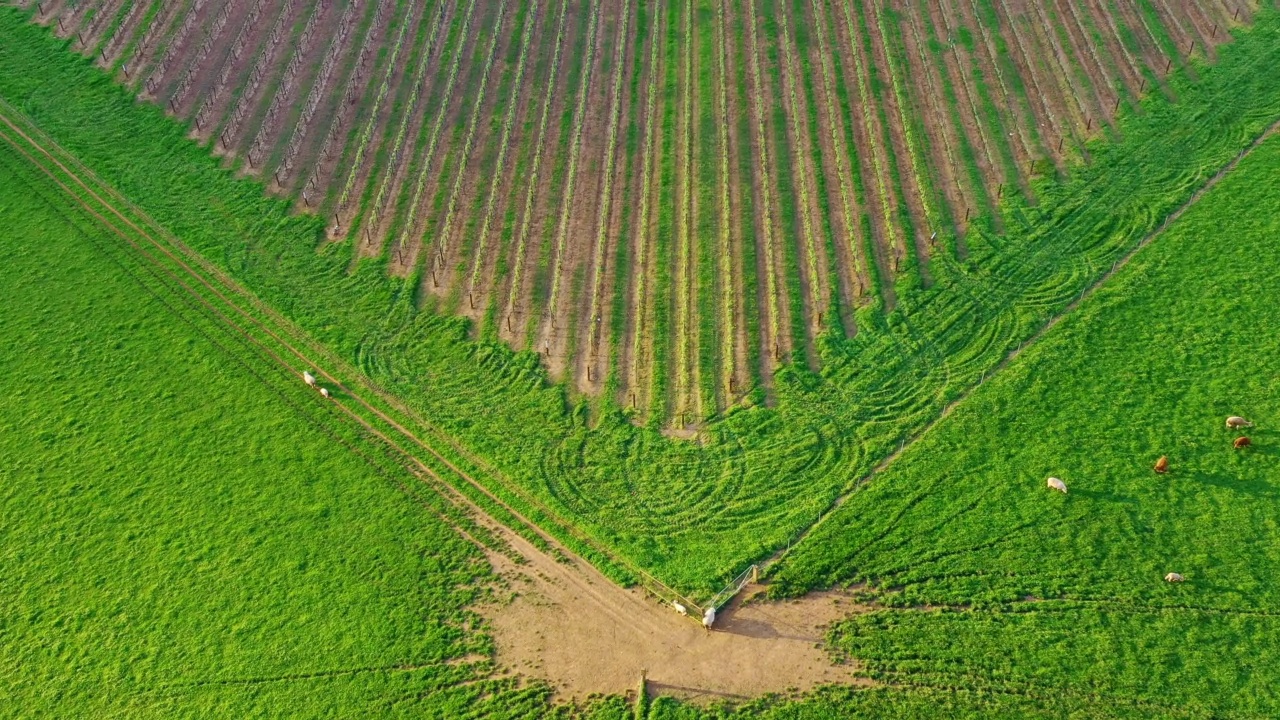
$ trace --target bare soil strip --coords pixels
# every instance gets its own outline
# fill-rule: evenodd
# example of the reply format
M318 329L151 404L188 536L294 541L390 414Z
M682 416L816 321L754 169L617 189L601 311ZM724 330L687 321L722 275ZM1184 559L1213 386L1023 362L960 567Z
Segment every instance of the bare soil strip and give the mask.
M869 62L850 0L840 0L841 17L835 23L846 80L856 91L857 98L849 111L857 115L850 120L859 154L863 186L868 189L868 203L875 211L870 213L873 231L873 256L879 280L878 291L886 311L891 311L896 304L893 281L903 254L900 225L896 209L899 205L889 173L889 161L885 132L879 117L879 103L872 97Z
M343 13L340 20L336 20L335 9L324 5L317 7L306 23L296 41L290 61L273 89L271 101L254 134L254 138L245 154L248 172L257 172L282 138L295 101L305 82L309 82L315 75L312 69L324 70L325 63L319 62L321 50L326 46L326 40L331 40L329 47L345 48L353 25L368 7L368 2L353 0Z
M761 323L761 374L767 387L783 357L791 352L790 320L786 301L785 276L780 266L780 230L775 221L776 197L777 191L771 171L770 145L767 139L767 117L772 105L773 93L762 77L759 26L754 0L742 0L747 8L748 65L750 69L750 93L754 123L751 146L755 160L754 205L758 209L757 236L758 277L762 275L765 281L760 288L760 307L765 310L767 320Z
M915 119L920 115L903 87L907 83L902 77L902 68L895 63L897 52L893 39L895 34L886 29L886 23L892 21L885 6L877 0L865 5L863 11L867 16L867 24L875 28L869 32L872 62L889 78L882 92L893 156L898 169L899 191L909 213L911 228L902 227L902 231L917 262L915 269L927 288L931 281L928 269L928 259L930 254L929 237L940 228L933 199L929 195L924 178L937 175L929 166L914 131ZM990 166L986 174L990 176Z
M569 229L583 140L583 126L592 79L597 73L600 55L602 34L598 32L603 8L603 3L596 5L588 23L586 43L587 55L584 59L579 79L572 125L569 136L568 163L551 260L551 285L536 345L544 355L544 361L552 378L561 379L565 374L569 319L570 315L562 305L562 295L567 287L566 266L571 271L576 265L576 254L570 255Z
M221 127L214 145L214 155L230 154L239 150L251 135L251 121L261 109L268 86L273 83L281 67L279 62L291 48L290 40L294 32L294 27L308 5L301 0L287 0L287 6L278 16L262 45L247 79L240 87L239 95L229 116L219 123ZM312 23L313 14L308 20L307 25Z
M288 3L277 3L272 0L256 0L243 22L223 61L219 72L211 87L206 89L197 86L194 97L202 97L194 114L196 127L194 137L206 141L214 131L215 122L224 115L231 100L233 87L242 87L245 83L245 76L254 51L258 48L268 30L268 25L262 21L275 10L286 11Z
M632 9L630 0L624 0L616 34L613 40L617 48L612 66L613 74L608 110L608 123L600 181L594 245L590 261L591 270L587 312L578 322L587 324L587 337L580 354L580 363L576 373L578 388L584 392L596 392L602 386L608 352L607 347L603 363L600 344L609 327L610 316L608 299L612 297L612 283L606 280L614 273L607 265L611 241L617 234L610 220L614 210L613 190L618 182L616 156L618 135L623 103L622 90L633 63L626 60L634 55L634 45L629 31Z
M164 54L143 83L143 88L138 98L146 100L162 97L167 93L169 83L182 61L187 57L190 45L195 41L196 31L213 10L213 4L207 0L193 0L191 7L183 14L182 23L169 35Z
M1135 57L1121 38L1115 16L1102 7L1102 0L1085 0L1085 9L1095 25L1101 24L1098 34L1103 39L1106 51L1112 59L1112 66L1118 70L1124 86L1130 96L1137 97L1143 84L1142 68L1141 61ZM1114 88L1117 95L1121 95L1121 87Z
M417 25L416 4L412 4L406 17L395 17L402 4L394 0L379 0L353 59L349 54L349 42L355 38L355 25L351 26L343 41L335 39L321 66L308 98L294 124L294 130L275 173L273 189L279 192L294 186L295 168L310 166L309 183L313 189L328 193L339 172L338 164L345 159L343 152L349 141L355 117L374 75L373 61L388 40L389 26L394 18L401 24L395 36L398 42L385 60L389 74L394 73L408 28ZM317 154L313 152L314 141L322 135L324 139ZM343 72L349 70L340 92L335 92ZM370 114L374 120L381 116L376 105ZM343 35L346 26L339 26L339 36ZM341 51L335 52L335 46L341 46ZM318 112L322 107L329 112Z
M473 34L472 27L476 2L471 0L459 30L446 81L439 96L438 108L424 147L418 157L419 171L407 204L401 209L406 215L393 248L396 258L393 267L405 272L418 267L422 238L419 217L425 203L426 190L441 133L453 104L454 89L463 58L472 55L477 34Z
M938 66L927 53L928 44L923 38L920 26L930 18L918 12L905 12L907 31L902 34L908 62L907 73L916 96L923 100L920 111L925 131L933 140L931 146L934 156L931 164L935 168L946 205L945 217L950 226L938 230L959 234L963 221L956 213L963 213L965 208L978 207L977 198L960 156L958 132L945 105L945 96Z
M481 73L479 88L468 92L474 100L464 142L456 163L454 181L446 207L445 216L440 228L435 234L434 252L427 262L430 272L430 290L438 295L451 286L452 272L457 248L454 242L455 230L454 224L457 220L459 200L467 177L475 180L474 173L468 176L468 166L471 161L481 117L491 116L491 107L485 104L494 59L502 39L510 37L502 28L506 18L507 0L501 0Z
M531 316L529 311L531 287L526 270L531 256L539 245L545 223L543 216L534 217L541 200L540 195L545 195L548 183L540 182L544 158L550 163L555 163L545 147L552 107L563 108L566 100L568 64L562 61L566 37L566 27L569 14L566 0L562 0L551 62L548 66L548 84L540 112L537 135L532 147L531 169L526 180L523 206L512 250L512 259L500 336L518 349L522 346Z
M830 263L818 218L817 187L812 164L814 146L809 130L809 112L802 83L802 76L796 60L797 50L793 41L788 3L784 3L776 18L780 28L779 47L781 78L789 112L788 137L792 159L794 184L798 192L795 202L800 222L800 235L796 250L801 259L800 281L804 290L806 320L805 357L811 369L817 369L817 358L814 343L824 324L824 312L831 307L830 283L827 274Z
M222 62L207 62L211 56L226 56L229 38L224 33L244 24L245 19L251 18L255 23L266 0L241 0L237 2L228 2L216 16L183 73L169 96L169 107L178 117L187 117L190 111L188 103L194 92ZM240 15L240 22L231 22L236 15Z
M133 54L125 65L128 69L126 84L131 86L142 81L149 74L149 66L161 36L167 34L168 30L179 14L187 5L186 0L158 0L161 4L157 12L134 48Z
M810 47L809 66L817 66L820 92L816 93L816 102L819 108L817 138L820 149L819 159L825 179L829 204L838 211L829 213L836 255L836 284L842 298L841 326L846 336L851 337L856 330L852 310L862 303L869 282L865 267L865 254L860 242L861 234L860 216L862 198L857 197L850 169L851 151L846 142L846 130L836 89L835 71L832 62L832 49L828 42L829 22L823 3L818 0L811 0L808 18L815 41Z
M387 161L379 176L379 182L373 195L371 209L362 219L363 231L358 234L360 241L360 252L356 257L380 254L389 224L394 218L395 213L386 213L410 172L415 141L421 133L427 118L426 105L433 89L445 56L443 48L447 45L448 28L452 25L458 9L458 2L440 4L432 14L434 18L418 57L418 63L412 80L413 88L401 115ZM312 188L309 184L304 187L300 200L309 208L320 201L312 198ZM468 7L474 7L474 0L470 0Z
M551 23L545 13L541 13L539 0L531 0L520 42L520 50L502 125L502 132L486 198L469 277L464 289L468 297L468 303L464 312L479 322L490 304L495 285L498 253L488 251L492 234L500 234L503 223L501 218L512 193L517 163L508 161L516 117L525 118L530 107L534 83L523 83L531 47L540 47ZM539 23L539 17L547 21Z
M652 324L651 313L652 309L650 276L655 260L652 238L656 221L656 185L653 181L661 154L660 107L662 103L658 82L664 75L661 51L666 31L666 15L663 4L656 4L653 9L649 32L648 59L644 73L645 83L643 111L640 130L643 136L638 163L641 167L641 177L638 189L637 211L632 222L632 257L629 293L629 306L625 346L620 352L621 376L625 378L622 392L628 396L628 406L644 416L649 406L652 389L652 365L643 360L645 349L652 355L652 346L647 342Z

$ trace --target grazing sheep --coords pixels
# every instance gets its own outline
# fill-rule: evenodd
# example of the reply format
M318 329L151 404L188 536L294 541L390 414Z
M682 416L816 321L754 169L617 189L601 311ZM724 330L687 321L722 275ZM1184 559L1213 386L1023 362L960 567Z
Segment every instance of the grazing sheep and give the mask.
M1226 419L1226 428L1231 429L1235 429L1245 427L1252 427L1253 423L1242 417L1236 416L1231 416Z
M1054 477L1050 477L1047 481L1047 487L1051 489L1056 490L1064 494L1068 492L1065 484L1061 479Z
M1240 449L1245 448L1251 446L1251 439L1247 437L1239 437L1234 441L1233 446L1236 449Z
M1154 471L1159 474L1165 474L1168 470L1168 465L1169 465L1167 456L1161 456L1154 465Z
M315 386L316 382L316 378L308 371L304 371L303 376L304 382L309 386Z
M321 395L326 398L330 398L330 394L327 388L321 387L320 390Z
M1180 573L1169 572L1164 578L1166 582L1175 583L1184 582L1184 578Z

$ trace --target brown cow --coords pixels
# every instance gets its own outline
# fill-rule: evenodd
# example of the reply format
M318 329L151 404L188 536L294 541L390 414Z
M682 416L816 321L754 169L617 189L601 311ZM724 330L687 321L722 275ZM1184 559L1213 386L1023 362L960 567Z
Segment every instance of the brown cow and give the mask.
M1233 446L1236 449L1240 449L1245 448L1251 446L1251 439L1248 437L1239 437L1234 441Z
M1167 456L1161 456L1154 465L1154 471L1159 474L1165 474L1168 470L1169 463Z

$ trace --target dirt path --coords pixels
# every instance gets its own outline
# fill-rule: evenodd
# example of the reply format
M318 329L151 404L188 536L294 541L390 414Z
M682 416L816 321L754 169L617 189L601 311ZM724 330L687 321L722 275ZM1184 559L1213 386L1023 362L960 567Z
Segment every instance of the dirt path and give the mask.
M510 597L478 609L488 621L497 647L496 661L502 670L543 679L555 688L555 699L583 698L593 693L622 694L636 689L644 673L650 695L669 695L697 700L744 700L766 693L809 689L824 684L872 684L868 679L856 676L858 665L835 665L822 646L827 625L863 608L842 593L817 593L789 602L737 601L723 610L712 633L641 592L619 588L587 564L555 562L517 536L504 536L528 563L520 565L492 550L485 551Z

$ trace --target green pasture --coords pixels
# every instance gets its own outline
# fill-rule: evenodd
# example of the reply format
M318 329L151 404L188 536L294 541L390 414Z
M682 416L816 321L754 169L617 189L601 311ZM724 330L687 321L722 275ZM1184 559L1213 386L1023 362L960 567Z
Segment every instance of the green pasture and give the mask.
M288 203L264 197L260 184L234 178L158 109L141 103L17 9L0 9L0 94L152 216L326 344L355 361L377 382L397 393L469 450L468 463L488 486L579 550L588 550L565 529L574 528L607 553L704 599L745 566L785 547L890 452L898 448L1062 309L1280 116L1280 13L1266 9L1222 51L1217 64L1168 81L1177 104L1153 96L1120 123L1117 142L1090 147L1090 164L1072 169L1068 179L1037 184L1035 207L1010 199L1002 211L1006 235L970 232L966 260L931 259L932 287L902 284L893 313L872 306L858 311L856 337L826 336L819 341L820 373L791 365L748 395L746 405L709 420L701 442L674 441L662 435L657 421L638 428L611 397L582 398L548 382L533 353L516 353L490 339L474 339L468 322L415 307L413 286L386 276L382 259L351 266L350 244L320 245L321 220L292 214ZM672 207L659 206L658 245L666 247ZM661 397L668 386L660 375L653 386ZM670 282L659 270L654 287Z
M0 279L0 593L0 717L125 718L304 716L447 716L542 717L548 712L546 688L492 679L491 641L475 631L474 604L486 598L493 572L482 554L439 518L448 509L328 411L299 382L238 353L233 338L163 291L149 274L8 146L0 142L0 247L6 260Z
M1107 703L1160 717L1274 717L1280 710L1280 503L1280 197L1280 140L1268 140L1105 285L843 505L782 563L776 579L780 590L855 583L887 609L851 618L830 635L835 648L865 661L872 676L890 683L971 688L1065 702ZM1238 413L1257 423L1253 429L1228 431L1223 419ZM1061 477L1070 489L1066 496L1045 489L1047 476ZM1162 454L1171 461L1168 475L1157 475L1151 467ZM1254 441L1249 449L1233 450L1233 439L1245 435ZM1182 585L1162 581L1168 571L1184 575Z

